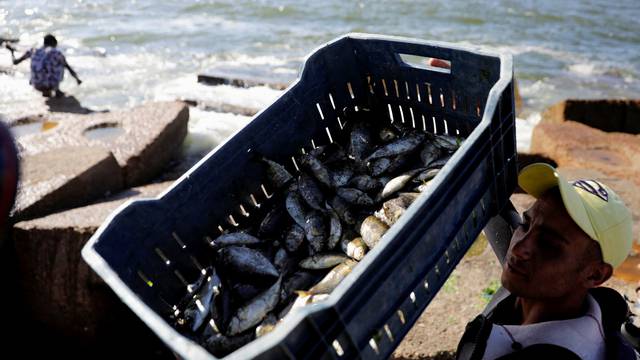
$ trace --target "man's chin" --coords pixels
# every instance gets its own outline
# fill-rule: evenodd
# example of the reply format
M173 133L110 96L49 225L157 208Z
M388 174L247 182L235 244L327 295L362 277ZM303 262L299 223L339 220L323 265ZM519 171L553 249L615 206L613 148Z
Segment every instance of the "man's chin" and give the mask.
M527 284L523 283L523 279L512 275L507 272L509 271L505 269L502 273L501 278L501 282L502 286L512 294L520 297L523 293L523 289L527 289Z

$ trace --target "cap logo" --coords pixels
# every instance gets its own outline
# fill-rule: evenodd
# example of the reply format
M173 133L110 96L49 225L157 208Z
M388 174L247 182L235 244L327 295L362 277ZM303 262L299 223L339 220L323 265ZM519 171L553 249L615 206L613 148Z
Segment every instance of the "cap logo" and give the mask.
M601 184L594 180L577 180L573 182L573 186L581 189L601 198L603 200L608 202L608 192Z

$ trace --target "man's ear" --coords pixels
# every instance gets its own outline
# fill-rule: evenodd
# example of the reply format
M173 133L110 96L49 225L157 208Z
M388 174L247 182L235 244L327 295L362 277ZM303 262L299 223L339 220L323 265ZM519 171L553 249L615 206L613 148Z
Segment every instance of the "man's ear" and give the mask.
M599 286L606 281L612 276L613 270L612 266L602 261L594 261L588 266L587 271L586 284L588 288L593 288Z

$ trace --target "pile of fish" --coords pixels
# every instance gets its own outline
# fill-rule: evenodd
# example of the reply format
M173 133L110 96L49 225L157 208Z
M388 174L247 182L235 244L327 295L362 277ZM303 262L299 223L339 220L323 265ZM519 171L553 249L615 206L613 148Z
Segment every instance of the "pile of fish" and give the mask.
M196 282L188 286L188 293L177 307L173 317L177 329L199 343L214 355L220 357L269 332L289 314L304 306L324 300L357 265L429 184L460 144L461 139L446 135L435 135L396 124L383 124L363 118L364 111L353 117L345 130L344 144L332 143L318 147L295 158L297 169L288 170L283 165L263 157L256 159L264 165L274 193L263 213L251 226L210 239L214 266L207 268Z

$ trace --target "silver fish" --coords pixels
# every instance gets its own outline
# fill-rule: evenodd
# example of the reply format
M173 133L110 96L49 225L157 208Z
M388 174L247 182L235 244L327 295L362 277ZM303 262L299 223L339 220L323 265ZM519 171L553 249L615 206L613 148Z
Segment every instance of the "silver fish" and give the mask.
M383 146L375 151L366 158L367 161L369 161L380 158L389 157L394 157L403 154L411 152L417 148L424 140L427 136L421 132L413 132L408 135Z
M292 296L295 291L306 289L310 287L319 280L319 276L314 273L306 271L298 271L285 280L282 287L281 294L281 300L285 300Z
M302 198L297 191L290 191L287 196L285 204L287 211L291 217L299 226L304 227L305 225L305 221L306 211L303 202Z
M313 294L307 291L297 291L297 297L293 304L289 313L293 313L298 310L306 306L318 303L323 301L329 298L330 294L326 293L318 294Z
M334 209L342 221L347 224L351 225L355 224L356 220L348 203L339 196L335 196L329 200L330 206Z
M309 244L310 252L314 254L321 252L324 248L326 244L326 231L323 217L318 211L313 211L308 213L305 219L305 235L307 240Z
M438 168L431 168L422 172L414 177L413 182L421 183L432 180L439 172L441 170Z
M368 162L369 167L371 171L371 175L376 177L386 172L392 162L392 158L379 158Z
M299 267L303 269L312 270L316 270L327 269L332 267L343 262L349 258L343 254L335 253L326 253L324 254L318 254L304 259L299 262Z
M302 156L301 161L302 167L310 171L317 180L322 184L328 188L332 188L332 180L330 174L328 170L322 162L315 157L308 154Z
M232 285L232 292L234 297L244 302L252 299L263 290L259 287L252 284L237 282Z
M356 123L353 128L350 135L350 141L349 154L350 158L357 160L363 159L370 150L373 142L369 128L363 123Z
M341 248L344 253L355 260L359 261L363 259L367 251L367 247L361 237L357 237L351 240L344 238L341 242Z
M331 172L331 180L334 187L339 187L347 185L353 176L354 172L352 168L345 166L343 166Z
M349 273L354 269L358 262L349 259L342 263L336 266L317 284L310 289L305 294L313 295L320 294L330 294Z
M200 328L205 321L216 298L220 294L222 283L214 268L211 268L211 270L207 270L206 280L200 290L193 295L191 300L184 311L184 316L186 321L191 324L191 330L195 332Z
M450 158L450 156L444 156L446 157L442 157L435 161L431 163L428 167L428 169L442 168Z
M377 190L381 187L381 183L376 179L366 174L362 174L354 177L349 180L348 185L352 187L360 190L364 192L369 192Z
M363 222L360 228L360 233L365 244L371 249L375 247L386 232L390 227L384 223L374 216L368 216Z
M420 194L418 193L403 193L397 197L393 199L387 201L383 203L382 210L384 217L382 220L388 225L391 226L403 215L406 210Z
M251 341L255 338L255 334L253 332L241 334L237 336L226 336L215 330L213 330L213 326L207 326L207 329L204 333L202 343L207 350L215 356L221 358L238 349Z
M380 140L385 143L395 140L397 136L396 132L390 127L385 127L380 130L378 135L379 135Z
M456 150L461 144L463 140L460 138L447 135L436 135L434 140L436 145L443 149L451 152Z
M249 303L239 308L235 315L232 317L227 330L227 334L231 336L239 334L260 323L268 313L275 309L280 299L280 290L282 278L279 278L270 288L266 290Z
M340 219L338 215L329 204L325 204L328 213L330 218L330 225L329 236L327 240L327 249L331 250L335 248L339 241L342 235L342 225Z
M285 249L281 248L276 253L274 257L274 265L278 271L282 274L286 274L294 264Z
M286 218L284 207L282 201L279 201L277 205L270 211L267 214L262 221L259 226L258 233L259 236L272 235L279 233Z
M285 241L285 248L290 252L296 252L304 240L305 234L304 228L294 223L291 228L287 234Z
M231 246L222 248L218 252L219 261L224 265L225 272L232 272L234 276L238 276L246 278L250 280L255 279L259 280L266 279L272 279L278 277L279 273L272 263L260 252L246 247Z
M298 180L298 186L299 192L302 197L308 205L314 209L322 211L324 210L322 205L324 200L324 197L320 189L314 180L309 176L303 173Z
M260 337L265 335L273 331L275 328L277 324L278 320L273 314L269 314L256 328L256 337Z
M234 232L230 233L224 234L209 242L212 247L217 248L226 246L243 245L255 245L263 243L263 241L247 233L243 232Z
M431 142L427 142L424 146L420 153L420 157L424 166L427 166L436 160L437 160L441 153L441 151L435 144Z
M338 188L336 191L337 195L349 203L356 205L370 206L374 204L374 200L365 193L360 190L353 188Z
M264 158L262 160L267 166L267 177L276 188L282 187L292 180L293 176L287 171L285 167L278 163L274 161Z
M381 199L385 199L399 191L406 186L406 184L419 172L423 169L417 169L405 173L392 179L387 183L385 185L380 195Z
M386 172L391 174L396 172L401 168L408 164L410 157L408 154L402 154L391 159L391 162L386 170Z

